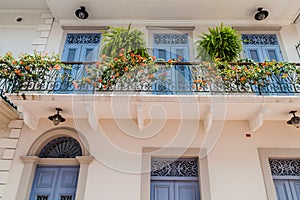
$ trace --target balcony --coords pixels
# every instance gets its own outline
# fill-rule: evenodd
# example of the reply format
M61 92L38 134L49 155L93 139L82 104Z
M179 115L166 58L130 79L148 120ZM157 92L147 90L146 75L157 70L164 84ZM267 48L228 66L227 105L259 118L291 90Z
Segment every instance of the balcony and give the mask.
M146 68L130 71L118 76L113 83L104 83L101 78L105 72L101 69L101 64L92 62L65 62L66 68L58 70L42 70L38 71L38 78L32 79L22 80L5 77L0 78L0 89L6 93L73 94L118 93L138 93L158 95L172 95L223 94L251 94L267 96L292 96L300 93L300 64L290 64L286 65L272 62L256 64L250 63L230 63L225 66L209 63L189 62L175 62L171 63L163 62L155 62L157 67L156 71L150 71ZM0 65L9 67L9 63L1 62ZM267 67L273 64L272 69ZM258 77L254 74L260 74Z

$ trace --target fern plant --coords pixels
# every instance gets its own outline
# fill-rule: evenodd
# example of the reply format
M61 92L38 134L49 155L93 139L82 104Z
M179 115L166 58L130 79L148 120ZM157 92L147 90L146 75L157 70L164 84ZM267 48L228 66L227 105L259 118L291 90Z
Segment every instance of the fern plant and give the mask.
M210 57L213 61L216 59L227 62L231 62L238 58L239 54L242 50L242 42L241 35L235 30L230 27L224 26L222 22L221 25L214 28L209 28L209 33L203 33L199 40L195 43L198 53L197 58L201 58L202 60L206 60Z
M101 53L102 55L106 55L108 57L118 57L119 54L121 50L125 53L133 53L137 55L140 55L144 57L148 57L149 56L147 50L146 43L144 38L144 34L139 30L135 28L131 30L131 24L129 24L127 28L123 27L109 27L109 29L103 32L103 38L101 43L102 49Z

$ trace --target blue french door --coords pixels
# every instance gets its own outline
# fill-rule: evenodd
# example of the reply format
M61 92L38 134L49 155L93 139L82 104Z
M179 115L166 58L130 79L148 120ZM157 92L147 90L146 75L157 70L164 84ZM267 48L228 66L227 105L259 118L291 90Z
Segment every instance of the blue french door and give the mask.
M78 166L38 166L36 170L35 175L33 182L30 198L30 200L75 200L79 168Z
M153 49L153 54L158 60L162 60L167 61L170 59L175 59L181 61L189 61L189 49L188 34L153 34L153 42L154 40ZM172 94L187 93L191 91L191 73L189 67L184 65L176 65L171 69L166 69L162 68L158 73L158 75L161 79L155 84L153 89L155 93L164 94Z
M152 181L151 184L151 189L150 193L151 197L151 200L199 200L200 198L199 189L199 185L197 181Z
M283 61L283 57L280 48L279 43L275 34L242 34L244 53L245 53L245 57L250 59L256 62L263 62L267 60L272 61L279 61L277 62ZM282 78L281 74L280 76L273 75L270 79L270 85L260 88L262 94L267 95L271 94L272 95L293 95L293 90L289 87L289 83L292 81L287 78ZM253 89L258 90L258 87Z
M300 200L300 180L284 179L274 179L275 188L277 197L278 200Z
M99 57L99 53L101 34L89 33L71 33L67 34L63 52L62 55L61 60L67 62L96 62ZM86 74L86 67L89 65L79 64L72 64L72 70L67 72L61 72L67 74L71 76L71 80L80 81ZM73 92L74 90L73 85L69 83L71 81L65 80L58 80L62 83L59 91ZM83 92L90 92L93 88L86 87ZM81 89L77 89L77 91Z

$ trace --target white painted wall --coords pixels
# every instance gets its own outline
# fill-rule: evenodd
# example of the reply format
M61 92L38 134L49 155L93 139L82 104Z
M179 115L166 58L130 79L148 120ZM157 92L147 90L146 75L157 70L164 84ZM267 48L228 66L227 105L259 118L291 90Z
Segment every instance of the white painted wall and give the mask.
M300 40L300 33L296 30L296 26L294 24L287 26L283 26L281 30L280 29L281 39L282 40L284 45L280 48L286 52L287 60L291 62L295 62L298 63L300 62L300 58L296 50L295 46Z
M141 176L140 171L142 163L141 158L142 147L161 147L166 148L173 147L177 148L182 147L200 147L204 138L203 130L201 124L197 121L191 121L169 120L162 126L159 132L146 139L142 139L143 135L143 131L139 132L137 128L132 128L130 132L123 132L126 128L122 124L131 124L130 120L122 120L118 122L114 120L100 120L100 130L96 131L91 129L86 119L78 119L74 121L67 119L67 122L58 126L76 128L83 134L83 138L87 140L90 148L91 155L96 158L89 167L85 199L96 200L100 196L105 199L121 199L140 200L143 195L141 192ZM258 199L262 200L267 199L259 158L258 147L272 147L299 148L299 143L300 137L299 130L291 126L287 126L285 122L271 121L266 122L263 126L249 138L245 137L245 133L249 130L247 121L227 121L216 144L208 156L208 167L212 200L227 200L238 199L249 200ZM22 173L23 165L19 157L26 155L34 141L44 132L54 127L48 119L41 119L38 129L34 130L24 127L15 156L8 183L5 199L14 199L18 189L16 186L21 182L20 178Z
M28 28L1 28L1 25L0 27L0 55L2 55L9 51L13 52L13 54L16 58L21 52L25 53L29 53L33 52L34 48L33 50L32 43L34 38L39 36L39 35L36 31L37 25L35 28L35 26Z

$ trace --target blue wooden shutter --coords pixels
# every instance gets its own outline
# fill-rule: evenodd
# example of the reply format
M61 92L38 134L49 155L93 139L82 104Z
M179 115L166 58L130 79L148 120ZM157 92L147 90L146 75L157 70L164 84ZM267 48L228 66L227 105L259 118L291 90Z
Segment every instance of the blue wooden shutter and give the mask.
M169 181L164 182L158 181L152 181L151 184L151 190L150 192L151 200L174 200L174 187L172 182L167 182Z
M199 186L198 182L174 182L175 194L175 200L199 200L200 198L199 190Z
M91 33L71 33L67 34L63 52L62 57L62 61L75 62L93 62L98 61L100 44L101 34ZM78 91L81 89L75 89L73 85L71 84L69 80L58 80L56 84L59 85L61 84L62 86L59 92L68 92L68 93L76 91L77 92L89 93L93 91L93 86L86 87L84 91ZM80 80L86 75L85 70L86 65L73 64L71 72L60 72L65 73L71 76L73 80Z
M288 181L286 180L274 180L275 188L278 200L292 200L292 196Z
M188 34L168 34L165 33L161 34L153 34L153 54L158 60L162 59L166 61L170 59L179 59L179 57L181 61L189 61L189 49ZM171 69L166 70L168 71L160 70L157 74L158 78L162 73L166 74L166 80L160 80L156 83L154 85L153 89L155 94L171 94L178 93L178 91L185 93L190 90L191 86L191 74L188 66L175 66Z
M279 62L284 60L283 59L280 48L279 43L275 34L246 34L242 35L244 51L245 53L245 57L253 60L256 62L263 62L267 60L271 61L274 60ZM291 80L287 78L282 78L282 75L273 75L270 79L270 84L267 86L261 88L261 95L293 95L293 92L289 86ZM254 91L258 91L256 87L254 87Z
M66 199L75 200L79 167L66 166L38 166L36 170L35 176L33 182L32 189L30 197L30 200L57 200Z

